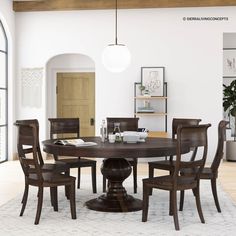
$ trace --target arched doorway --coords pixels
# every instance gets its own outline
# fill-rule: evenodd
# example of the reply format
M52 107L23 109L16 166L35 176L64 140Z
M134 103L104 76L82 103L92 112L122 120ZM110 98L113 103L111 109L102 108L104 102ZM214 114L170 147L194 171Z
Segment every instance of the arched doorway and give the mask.
M52 117L80 117L80 130L81 136L95 136L95 66L93 60L86 55L78 54L62 54L54 57L48 61L47 66L47 118Z

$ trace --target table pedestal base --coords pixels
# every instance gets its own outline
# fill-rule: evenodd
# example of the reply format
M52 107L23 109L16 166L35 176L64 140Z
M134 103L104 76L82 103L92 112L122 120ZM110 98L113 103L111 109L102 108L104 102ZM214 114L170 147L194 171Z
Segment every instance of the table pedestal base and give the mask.
M108 179L108 188L107 193L102 195L98 198L87 201L86 204L87 207L92 210L107 212L127 212L138 211L142 209L142 201L131 196L127 194L125 189L122 184L125 179L130 175L131 171L131 167L129 163L126 159L122 158L112 158L104 160L104 161L101 167L101 171L105 178Z
M138 211L142 209L142 201L133 197L129 195L128 195L124 198L122 197L118 199L106 197L108 196L105 194L104 194L95 199L90 200L86 202L86 205L89 209L93 210L105 212L129 212Z

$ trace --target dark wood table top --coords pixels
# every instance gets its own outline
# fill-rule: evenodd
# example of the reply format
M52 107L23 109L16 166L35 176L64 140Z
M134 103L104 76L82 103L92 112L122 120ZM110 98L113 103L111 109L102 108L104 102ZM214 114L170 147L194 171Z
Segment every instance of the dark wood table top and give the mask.
M98 144L95 146L84 146L80 147L72 146L67 146L55 144L54 143L55 140L47 140L43 141L43 150L48 153L53 154L64 156L81 156L85 157L108 158L126 158L130 157L134 158L157 157L168 156L176 154L176 149L177 141L169 138L147 138L146 142L132 143L110 143L107 141L103 143L100 137L81 137L84 141L95 142ZM186 153L189 152L189 148L187 142L182 148L182 153Z

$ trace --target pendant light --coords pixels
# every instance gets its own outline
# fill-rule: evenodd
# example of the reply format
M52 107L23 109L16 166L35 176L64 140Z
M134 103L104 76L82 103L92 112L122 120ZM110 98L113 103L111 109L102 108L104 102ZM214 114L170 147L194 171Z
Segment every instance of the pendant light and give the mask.
M117 35L117 0L116 0L115 19L115 43L113 44L109 44L104 50L102 56L102 61L106 69L112 72L121 72L125 70L129 65L131 60L131 56L129 51L127 47L123 44L118 44Z

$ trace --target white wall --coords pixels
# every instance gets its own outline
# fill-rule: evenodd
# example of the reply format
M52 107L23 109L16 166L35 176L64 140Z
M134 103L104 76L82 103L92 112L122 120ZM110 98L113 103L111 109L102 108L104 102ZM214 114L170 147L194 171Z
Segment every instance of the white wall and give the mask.
M13 124L15 117L15 95L14 97L15 91L14 84L13 80L15 76L15 56L14 52L15 30L15 14L12 9L12 1L6 0L1 0L0 11L0 19L2 22L6 32L8 40L8 61L9 65L8 76L8 102L9 106L8 113L8 150L9 150L8 155L8 159L11 160L13 156L13 150L15 147L15 135L15 131L13 128Z
M54 56L67 53L78 53L87 55L94 60L96 71L96 120L97 134L101 119L110 116L133 116L133 83L140 81L140 67L145 66L164 66L166 70L166 80L168 84L168 129L171 130L171 122L173 117L192 117L201 118L203 122L211 123L213 127L209 129L209 152L212 157L216 149L217 131L217 125L222 116L222 60L223 32L233 32L236 28L236 7L221 7L217 8L184 8L170 9L118 10L118 41L127 45L131 51L132 62L129 68L123 73L113 74L105 70L101 61L101 54L106 45L114 42L114 10L89 11L16 13L17 42L17 86L20 87L20 68L25 67L45 67L48 60ZM46 105L39 109L33 109L21 107L20 90L17 96L17 118L39 118L41 127L45 129L46 125ZM220 16L228 17L228 21L184 21L182 17L194 17ZM46 84L44 80L44 88L46 92Z

